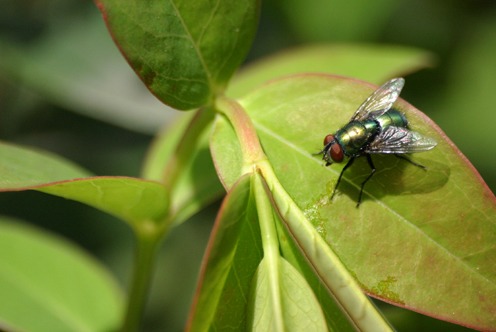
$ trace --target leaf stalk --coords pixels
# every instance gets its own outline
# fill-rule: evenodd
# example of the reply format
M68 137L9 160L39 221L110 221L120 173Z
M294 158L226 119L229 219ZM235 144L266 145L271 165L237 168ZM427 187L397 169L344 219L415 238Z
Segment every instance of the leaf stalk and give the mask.
M163 237L167 230L160 227L153 221L137 223L138 227L135 227L136 241L136 246L134 260L133 272L128 295L126 309L124 313L123 324L121 328L122 332L138 331L140 326L148 293L158 251L159 246Z

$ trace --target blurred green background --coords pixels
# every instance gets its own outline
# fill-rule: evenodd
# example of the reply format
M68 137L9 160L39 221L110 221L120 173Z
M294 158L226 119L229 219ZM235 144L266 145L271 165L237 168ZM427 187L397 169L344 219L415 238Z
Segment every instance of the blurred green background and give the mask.
M50 150L79 163L96 174L139 176L141 163L154 134L178 114L160 103L146 90L119 53L105 29L101 16L91 1L71 0L0 0L0 139ZM416 0L365 0L343 1L319 0L268 0L263 2L259 31L247 62L293 47L313 43L342 43L393 44L417 47L432 52L436 59L434 67L409 76L402 97L427 114L440 126L472 163L492 190L496 187L496 0ZM0 193L0 214L21 218L69 238L97 256L112 270L124 287L127 281L132 251L132 238L127 226L108 216L76 203L33 192ZM146 315L145 331L182 331L194 289L200 262L217 207L214 205L178 228L167 238L160 257ZM380 304L399 331L435 330L464 330L457 327L386 305Z

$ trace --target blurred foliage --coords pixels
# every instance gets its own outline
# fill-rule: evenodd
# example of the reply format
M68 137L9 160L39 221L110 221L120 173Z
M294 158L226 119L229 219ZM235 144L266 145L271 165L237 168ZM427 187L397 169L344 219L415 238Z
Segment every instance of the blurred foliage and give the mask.
M175 113L159 103L143 89L112 43L97 10L91 1L61 0L2 0L0 14L0 139L43 148L71 159L98 174L137 176L152 134L169 121ZM310 43L356 43L395 44L426 49L437 55L437 67L408 76L402 96L436 121L473 164L493 191L496 187L495 150L496 95L493 91L496 84L496 2L492 0L382 1L263 0L260 27L248 60L252 61L288 47ZM119 277L127 276L130 252L130 234L110 217L78 204L31 192L0 194L0 213L28 220L72 239L101 257ZM215 209L210 209L177 229L167 241L151 294L147 320L147 331L162 330L167 323L170 331L182 328L194 289L199 264ZM400 331L455 328L408 311L387 306L386 313Z

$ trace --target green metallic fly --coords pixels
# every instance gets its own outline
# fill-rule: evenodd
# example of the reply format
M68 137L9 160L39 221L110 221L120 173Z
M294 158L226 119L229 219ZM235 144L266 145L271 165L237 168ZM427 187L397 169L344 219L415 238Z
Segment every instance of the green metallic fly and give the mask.
M357 205L357 209L361 203L364 186L374 174L376 169L372 161L371 154L392 154L411 163L416 166L425 169L425 166L416 163L402 154L421 152L430 150L437 145L436 141L408 129L408 122L404 114L392 107L399 96L404 84L404 78L396 78L387 82L370 95L360 106L346 125L334 133L327 135L324 139L324 149L317 154L322 154L327 166L333 163L340 163L346 158L350 158L340 174L331 196L331 201L334 196L342 178L344 172L352 165L356 158L366 156L371 172L361 184Z

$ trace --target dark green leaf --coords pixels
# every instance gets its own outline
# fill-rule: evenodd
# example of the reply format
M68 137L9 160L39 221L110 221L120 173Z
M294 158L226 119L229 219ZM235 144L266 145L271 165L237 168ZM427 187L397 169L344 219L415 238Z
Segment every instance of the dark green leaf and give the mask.
M122 295L116 283L102 266L79 249L61 239L16 221L1 218L0 223L0 291L0 324L3 330L43 332L48 331L112 331L117 329L121 317Z
M258 2L253 0L212 2L206 0L194 1L174 0L133 1L107 0L98 0L99 7L116 42L135 71L155 95L165 103L175 108L185 110L209 104L214 95L221 93L230 77L243 60L251 44L255 31L258 18Z
M336 164L325 168L320 157L312 155L321 149L324 136L335 131L348 122L355 110L374 89L368 85L357 81L332 76L307 74L275 81L254 92L242 101L256 127L264 149L282 185L318 231L367 291L377 297L443 319L485 329L495 325L496 279L494 244L496 240L494 221L496 209L495 198L470 164L435 124L404 101L399 100L396 105L409 119L412 129L437 140L439 144L433 151L412 155L412 159L428 167L426 171L391 156L373 156L378 171L365 188L364 201L358 210L355 206L361 182L371 172L365 160L360 159L346 172L336 197L330 202L330 196L342 167ZM215 163L224 183L231 185L238 175L231 169L233 162L232 153L226 154L221 152L236 150L236 144L222 139L230 136L216 129L212 144ZM323 258L309 256L310 261L317 261ZM300 236L292 230L293 237Z

